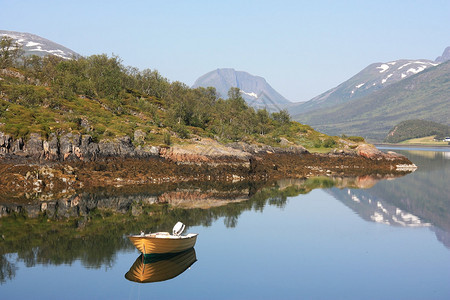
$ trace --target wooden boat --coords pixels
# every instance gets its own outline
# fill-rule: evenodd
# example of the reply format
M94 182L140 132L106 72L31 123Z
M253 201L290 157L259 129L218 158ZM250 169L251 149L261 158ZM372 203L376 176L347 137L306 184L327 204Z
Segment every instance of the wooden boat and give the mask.
M194 248L182 252L181 253L156 255L151 256L142 254L138 257L130 269L125 275L125 278L131 281L143 283L163 281L174 278L182 273L197 261Z
M161 232L145 234L135 235L127 236L131 241L140 252L144 254L152 254L175 253L181 252L194 247L198 234L192 234L192 233L182 236L181 234L184 229L185 225L179 222L173 227L173 234L169 234L168 232Z

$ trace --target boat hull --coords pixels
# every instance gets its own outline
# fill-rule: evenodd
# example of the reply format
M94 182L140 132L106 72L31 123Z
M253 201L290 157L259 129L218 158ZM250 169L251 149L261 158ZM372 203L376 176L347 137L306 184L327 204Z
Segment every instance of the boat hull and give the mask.
M188 249L190 250L175 254L167 254L154 257L148 257L142 254L138 257L130 269L125 275L125 278L131 281L143 283L163 281L174 278L182 273L194 263L196 262L196 254L194 248Z
M172 253L176 253L184 251L194 247L197 238L197 234L189 234L188 236L172 237L174 236L167 237L143 236L139 236L137 235L128 237L130 240L141 253L146 254L155 254Z

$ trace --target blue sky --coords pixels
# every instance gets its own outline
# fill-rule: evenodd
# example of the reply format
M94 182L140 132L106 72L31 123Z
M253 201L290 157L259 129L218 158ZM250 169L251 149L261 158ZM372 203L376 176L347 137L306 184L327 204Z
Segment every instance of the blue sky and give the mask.
M450 1L381 0L377 1L222 1L169 0L151 1L100 1L0 0L0 29L33 33L63 45L85 56L102 53L119 55L124 64L144 69L156 69L171 81L181 81L191 86L199 76L218 68L229 67L263 77L278 91L291 101L305 101L343 82L371 63L389 61L403 58L435 60L450 43Z

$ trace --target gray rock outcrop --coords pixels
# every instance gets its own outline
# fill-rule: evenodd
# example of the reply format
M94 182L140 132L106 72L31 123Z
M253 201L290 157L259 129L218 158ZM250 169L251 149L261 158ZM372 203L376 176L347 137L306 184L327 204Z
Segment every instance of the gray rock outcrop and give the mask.
M0 154L6 154L23 156L38 160L59 161L95 161L95 160L109 157L132 158L139 158L155 156L159 156L160 147L152 146L139 146L136 148L133 144L131 138L128 136L119 137L111 140L102 140L96 144L91 135L82 135L78 133L68 133L58 136L53 133L46 139L37 133L31 133L29 137L25 142L22 138L16 139L7 134L0 132Z
M250 144L243 142L236 142L227 144L227 146L232 148L238 150L244 151L253 154L266 153L289 154L301 154L310 153L303 146L297 145L286 145L286 147L274 147L267 145L258 145Z

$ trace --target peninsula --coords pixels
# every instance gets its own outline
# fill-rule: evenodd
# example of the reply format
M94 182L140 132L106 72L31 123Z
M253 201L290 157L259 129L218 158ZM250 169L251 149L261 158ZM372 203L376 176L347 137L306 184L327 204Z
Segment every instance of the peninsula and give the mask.
M230 88L227 99L220 98L214 88L190 88L181 82L170 82L155 70L140 70L122 65L120 58L97 55L68 59L55 56L21 56L18 45L4 36L2 42L3 55L0 66L0 172L2 176L0 189L6 193L21 192L57 191L92 186L142 185L151 183L176 182L195 180L214 181L263 180L292 177L303 178L319 175L351 176L369 174L407 173L412 163L403 156L393 153L382 153L359 137L329 136L318 132L309 126L292 121L286 110L271 112L266 109L254 109L245 102L238 88Z

